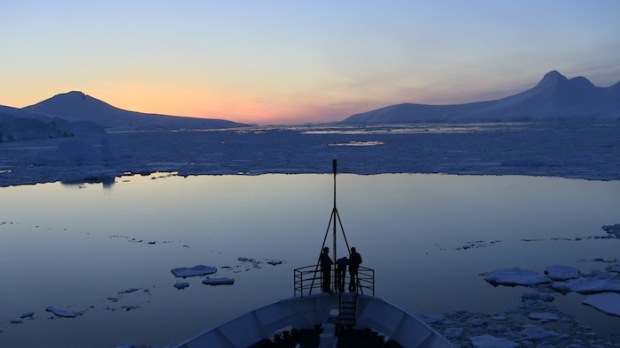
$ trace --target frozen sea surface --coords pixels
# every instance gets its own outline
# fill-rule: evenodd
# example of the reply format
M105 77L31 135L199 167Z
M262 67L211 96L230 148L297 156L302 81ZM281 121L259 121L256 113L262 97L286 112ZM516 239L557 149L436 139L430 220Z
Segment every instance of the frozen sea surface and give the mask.
M265 127L230 130L125 132L113 133L101 136L23 141L0 143L0 186L62 181L67 182L111 182L125 173L175 172L182 176L199 175L284 173L289 174L331 172L331 159L338 159L341 172L361 174L398 173L445 173L449 174L549 176L598 180L620 180L620 122L596 123L568 122L545 123L449 124L423 124L410 126L340 127Z

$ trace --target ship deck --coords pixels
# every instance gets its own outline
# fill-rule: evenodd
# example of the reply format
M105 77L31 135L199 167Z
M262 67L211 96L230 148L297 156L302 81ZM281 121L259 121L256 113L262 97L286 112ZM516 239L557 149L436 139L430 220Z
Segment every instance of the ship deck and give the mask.
M256 309L197 336L179 345L180 348L225 347L297 347L317 347L321 346L354 347L409 347L446 348L451 347L449 342L426 324L411 314L374 296L356 295L356 312L355 321L350 324L343 324L339 309L341 301L339 295L318 294L308 296L285 299L267 306Z
M294 330L284 333L278 338L274 340L264 340L251 346L253 348L270 348L274 347L283 348L315 348L320 346L322 330L318 327L314 329ZM362 348L387 347L397 348L403 346L394 341L386 341L375 332L369 329L363 330L341 329L337 331L337 348L357 347Z

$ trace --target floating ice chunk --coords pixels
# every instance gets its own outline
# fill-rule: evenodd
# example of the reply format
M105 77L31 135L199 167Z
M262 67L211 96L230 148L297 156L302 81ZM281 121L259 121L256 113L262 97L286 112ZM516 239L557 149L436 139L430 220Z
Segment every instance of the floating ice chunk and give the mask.
M129 288L131 289L127 289L123 291L119 292L119 294L127 294L135 292L141 289L137 288Z
M202 281L203 284L210 285L230 285L234 284L234 279L232 278L227 278L224 277L220 278L207 278Z
M244 257L238 257L238 261L242 262L242 263L251 265L252 267L256 269L260 269L261 267L260 265L264 262L252 258Z
M531 325L529 325L524 327L524 328L520 333L528 339L535 340L539 340L551 337L558 336L559 334L558 333L553 331L549 331L539 327Z
M559 320L559 316L557 314L548 312L533 312L528 315L529 319L536 320L542 322L556 321Z
M474 348L514 348L519 347L519 344L504 338L500 338L488 334L474 337L469 337Z
M615 292L620 292L620 280L614 279L581 278L565 282L553 283L552 288L561 292L575 292L583 294L590 294L610 291Z
M213 267L201 265L197 265L189 268L185 267L175 268L170 271L178 278L183 278L196 276L200 276L209 275L217 272L217 268Z
M616 264L614 265L613 265L608 269L612 272L620 273L620 264Z
M343 143L336 143L328 144L328 146L351 146L355 147L372 146L382 145L385 143L381 141L349 141L351 142Z
M54 306L48 306L47 308L46 306L46 311L51 312L57 316L69 318L73 318L76 317L76 313L71 311L64 310Z
M25 318L31 318L33 317L35 313L33 312L25 312L27 313L23 313L20 318L24 319Z
M546 267L545 274L553 280L558 281L562 281L566 280L579 278L580 274L579 270L575 268L570 266L556 265Z
M552 282L551 279L537 272L529 270L525 270L518 268L510 268L508 269L501 269L490 272L484 279L488 282L494 285L500 284L501 285L506 285L513 286L517 285L530 286Z
M174 284L174 287L180 290L190 286L188 282L178 282Z
M135 305L131 305L127 306L122 306L120 307L126 311L128 311L140 308L139 306Z
M616 224L614 225L610 225L602 226L602 229L606 231L609 234L613 235L618 238L620 238L620 224Z
M620 294L614 293L604 293L602 294L590 295L582 302L585 304L593 307L603 312L611 315L620 316Z
M255 259L246 257L238 257L238 261L244 262L248 262L255 263L257 262Z

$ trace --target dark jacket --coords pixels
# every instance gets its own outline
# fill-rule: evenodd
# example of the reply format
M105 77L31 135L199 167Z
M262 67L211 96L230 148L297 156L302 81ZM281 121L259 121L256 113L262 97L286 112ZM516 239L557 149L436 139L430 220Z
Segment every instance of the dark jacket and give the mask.
M357 270L362 262L362 258L360 254L356 252L352 252L350 256L349 262L349 266L350 270Z
M341 258L336 261L338 271L345 271L349 262L348 258L346 256Z
M321 253L320 260L320 265L322 270L325 271L329 271L333 263L331 259L327 253Z

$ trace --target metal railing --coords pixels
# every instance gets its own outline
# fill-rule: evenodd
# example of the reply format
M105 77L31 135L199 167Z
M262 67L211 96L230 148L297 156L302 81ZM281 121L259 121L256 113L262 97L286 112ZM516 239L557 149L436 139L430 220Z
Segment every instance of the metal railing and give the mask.
M370 295L375 296L375 273L374 269L362 266L359 266L358 275L358 284L357 288L359 288L361 294L364 294L363 289L368 289Z
M314 290L316 294L322 292L322 273L320 269L317 265L312 265L294 269L294 297L303 297L312 294ZM355 289L355 293L364 294L366 290L370 295L375 296L375 286L374 269L362 266L359 266L357 283ZM330 271L331 287L332 293L338 293L334 287L335 281L334 270Z

